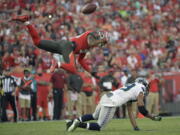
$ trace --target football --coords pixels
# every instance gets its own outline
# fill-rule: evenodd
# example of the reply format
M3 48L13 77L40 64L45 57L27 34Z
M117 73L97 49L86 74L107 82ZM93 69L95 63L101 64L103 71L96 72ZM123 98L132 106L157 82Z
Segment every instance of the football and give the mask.
M89 4L84 5L81 10L82 13L85 14L89 14L93 13L96 9L97 8L96 4L92 3L87 3Z

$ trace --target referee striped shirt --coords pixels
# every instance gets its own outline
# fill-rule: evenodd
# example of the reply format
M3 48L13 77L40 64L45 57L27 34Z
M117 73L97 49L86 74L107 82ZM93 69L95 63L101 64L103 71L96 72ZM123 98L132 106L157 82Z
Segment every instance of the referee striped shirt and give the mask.
M1 78L2 85L2 89L4 92L5 93L9 93L15 91L15 87L17 86L15 77L11 76L5 76Z

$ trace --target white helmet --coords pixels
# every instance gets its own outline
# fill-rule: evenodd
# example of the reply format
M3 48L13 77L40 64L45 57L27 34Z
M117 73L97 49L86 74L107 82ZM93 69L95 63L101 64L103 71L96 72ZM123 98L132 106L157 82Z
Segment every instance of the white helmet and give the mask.
M147 95L148 95L149 91L149 83L146 79L142 77L137 77L139 78L136 78L135 82L143 84L145 86L146 90L144 90L144 94Z

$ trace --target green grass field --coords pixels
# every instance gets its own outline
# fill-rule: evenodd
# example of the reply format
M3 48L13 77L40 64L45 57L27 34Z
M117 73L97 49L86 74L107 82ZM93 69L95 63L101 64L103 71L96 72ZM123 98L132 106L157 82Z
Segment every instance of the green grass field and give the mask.
M82 129L77 129L73 132L69 132L71 133L65 131L65 121L59 121L39 122L29 122L9 123L0 123L0 135L72 135L122 135L180 135L180 117L166 117L160 122L151 121L151 120L145 118L143 119L137 119L138 124L141 131L133 131L129 121L129 119L117 119L113 120L108 124L104 130L99 132L93 131L89 131Z

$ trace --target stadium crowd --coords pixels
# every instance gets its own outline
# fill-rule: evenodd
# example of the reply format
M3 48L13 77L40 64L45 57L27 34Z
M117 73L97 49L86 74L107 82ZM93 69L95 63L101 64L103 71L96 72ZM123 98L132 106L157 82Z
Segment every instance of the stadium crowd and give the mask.
M180 72L180 0L120 0L101 0L93 1L97 4L98 8L93 14L85 15L80 12L81 7L89 0L4 0L0 0L0 40L1 74L11 71L12 75L19 77L19 73L23 79L26 72L37 81L37 90L34 91L37 95L38 115L40 119L43 118L42 112L44 111L44 119L51 119L70 118L74 115L82 115L93 111L96 103L101 92L100 87L95 79L79 67L79 71L85 85L82 86L81 90L86 92L79 92L69 91L68 83L67 79L63 80L52 76L59 73L66 78L72 75L60 69L51 74L49 70L53 58L52 54L34 47L31 38L25 30L23 25L7 21L14 16L27 14L32 16L31 21L37 28L42 39L51 39L55 40L64 39L80 34L88 30L103 30L108 32L110 39L108 45L102 48L93 48L86 57L88 64L92 66L95 72L102 77L111 74L117 81L119 87L126 83L127 79L135 72L140 76L151 77L151 73L160 79L164 72ZM50 91L56 85L56 79L60 79L64 85L60 86L61 94L60 98L64 101L54 100L55 102L63 102L65 106L60 106L63 112L61 116L54 117L52 110L53 97L58 91ZM21 91L22 87L18 87L16 95L19 102L17 106L20 113L20 119L25 120L32 119L28 114L28 110L24 110L20 101L21 97L23 99ZM29 110L32 106L28 105L27 107ZM32 117L36 120L36 114ZM16 85L22 86L21 82ZM30 91L36 88L32 87Z

